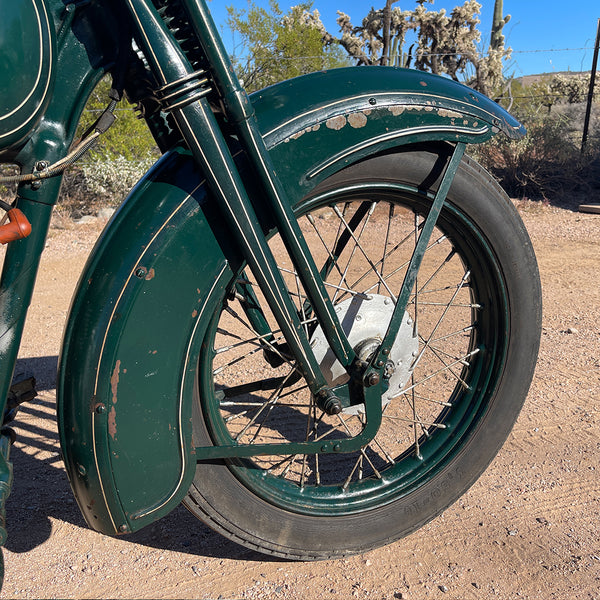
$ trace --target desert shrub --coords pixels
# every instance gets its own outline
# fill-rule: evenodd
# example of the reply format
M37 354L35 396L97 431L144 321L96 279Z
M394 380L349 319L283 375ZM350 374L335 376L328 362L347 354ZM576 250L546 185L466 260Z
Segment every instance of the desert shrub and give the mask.
M85 215L96 213L99 208L106 207L114 207L120 204L130 190L144 173L149 169L157 158L151 154L135 160L128 160L122 156L118 156L108 159L97 158L92 161L86 161L65 174L59 203L63 211L75 218Z
M581 131L583 120L578 109L571 107L567 110L557 111L552 114L531 113L517 116L526 125L528 133L524 139L513 141L502 135L498 135L486 144L474 148L471 153L498 179L504 188L512 197L546 201L560 206L571 207L578 205L583 197L597 194L600 189L600 130L596 121L592 129L585 154L581 155Z

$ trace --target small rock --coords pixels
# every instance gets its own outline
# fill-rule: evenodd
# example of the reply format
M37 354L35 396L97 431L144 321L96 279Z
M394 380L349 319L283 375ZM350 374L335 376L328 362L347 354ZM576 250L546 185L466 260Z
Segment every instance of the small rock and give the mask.
M84 224L92 223L96 221L97 218L91 215L87 215L83 216L79 219L74 222L79 225Z
M567 333L570 334L578 334L579 332L580 331L576 328L571 327L567 329Z
M536 520L537 522L543 525L547 525L550 523L543 517L540 517L536 518Z
M439 585L438 588L444 593L448 592L448 588L444 585Z
M116 209L112 208L106 207L99 210L97 215L99 219L105 220L109 220L113 215Z

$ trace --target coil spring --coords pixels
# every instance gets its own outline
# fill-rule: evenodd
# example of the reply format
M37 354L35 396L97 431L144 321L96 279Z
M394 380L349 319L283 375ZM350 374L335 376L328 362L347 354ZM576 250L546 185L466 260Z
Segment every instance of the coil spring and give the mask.
M186 11L179 0L152 0L158 12L178 43L195 71L204 70L208 70L208 65L203 52L195 34L187 18Z

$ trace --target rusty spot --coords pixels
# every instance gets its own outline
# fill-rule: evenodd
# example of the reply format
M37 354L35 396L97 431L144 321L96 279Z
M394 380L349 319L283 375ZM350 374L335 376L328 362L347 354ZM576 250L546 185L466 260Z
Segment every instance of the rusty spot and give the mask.
M346 117L342 115L338 115L340 116L333 117L327 120L326 124L327 128L338 131L343 128L346 124Z
M350 114L348 118L348 122L352 128L358 129L364 127L367 123L367 117L363 112L354 113Z
M197 310L193 310L192 314L192 318L196 318L198 314L198 311Z
M110 411L108 417L108 427L109 435L115 440L117 430L116 425L116 411L114 405Z
M428 84L424 81L420 81L420 85L424 87L427 87Z
M145 280L148 281L152 280L155 276L155 270L152 268L150 268L147 273L145 277Z

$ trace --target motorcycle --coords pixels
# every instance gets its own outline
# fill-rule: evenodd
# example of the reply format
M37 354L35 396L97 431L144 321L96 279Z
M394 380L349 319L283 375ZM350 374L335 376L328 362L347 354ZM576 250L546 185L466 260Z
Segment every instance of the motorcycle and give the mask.
M495 102L456 82L422 72L389 67L356 67L315 73L280 83L248 96L237 78L204 0L13 0L2 2L0 59L3 87L0 103L0 162L18 165L18 188L0 231L0 241L8 244L0 285L0 396L4 418L0 447L0 542L7 540L3 509L12 484L9 423L27 394L11 383L28 306L62 175L113 123L116 103L124 96L136 105L163 155L130 192L103 231L84 268L73 299L64 334L57 379L57 417L62 455L74 496L89 527L109 536L134 532L162 517L181 504L227 538L268 555L296 560L335 558L362 552L399 539L427 523L462 495L486 468L508 436L526 396L535 366L540 336L541 290L533 248L518 214L498 184L465 152L466 144L480 144L501 133L517 140L526 131ZM107 109L80 141L74 142L77 125L91 91L106 73L113 77Z

